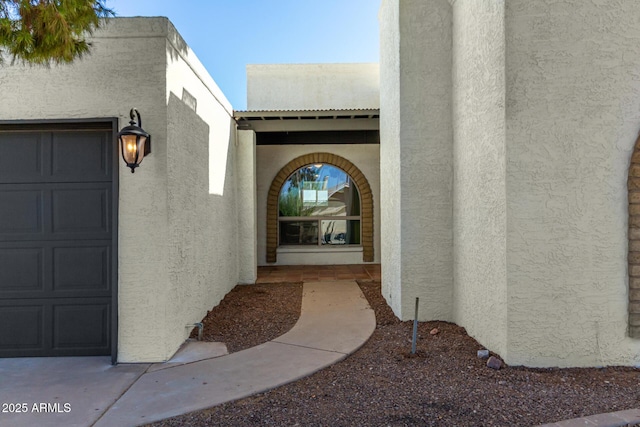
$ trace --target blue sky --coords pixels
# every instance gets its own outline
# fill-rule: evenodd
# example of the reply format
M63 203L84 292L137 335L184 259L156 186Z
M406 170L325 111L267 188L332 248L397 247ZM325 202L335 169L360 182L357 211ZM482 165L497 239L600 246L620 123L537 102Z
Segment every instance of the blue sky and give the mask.
M147 0L108 0L107 5L115 10L117 16L167 16L210 73L236 110L246 109L246 78L245 65L250 64L291 63L378 62L379 52L378 13L381 0Z

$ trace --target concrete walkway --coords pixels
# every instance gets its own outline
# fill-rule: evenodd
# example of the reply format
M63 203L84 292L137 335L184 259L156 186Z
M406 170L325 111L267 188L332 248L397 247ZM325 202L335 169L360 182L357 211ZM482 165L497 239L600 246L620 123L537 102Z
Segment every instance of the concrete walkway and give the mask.
M600 414L579 418L561 421L555 423L545 424L538 427L619 427L634 426L640 424L640 409L631 409L629 410L621 411L617 412Z
M151 364L122 364L112 367L109 357L35 358L0 359L0 427L41 426L45 427L72 426L135 426L210 407L265 391L309 375L344 358L365 343L375 329L375 316L354 280L304 283L301 317L291 331L268 343L229 355L222 343L190 342L167 363ZM549 424L542 427L567 427L588 426L613 427L640 424L640 408L626 411L596 415Z
M0 359L0 404L19 404L8 413L0 411L0 426L135 426L206 408L268 390L304 377L341 360L364 344L375 329L375 316L354 280L304 283L301 317L291 331L270 342L236 353L223 355L226 351L217 343L194 343L166 364L130 364L110 365L108 357L74 358L40 358Z

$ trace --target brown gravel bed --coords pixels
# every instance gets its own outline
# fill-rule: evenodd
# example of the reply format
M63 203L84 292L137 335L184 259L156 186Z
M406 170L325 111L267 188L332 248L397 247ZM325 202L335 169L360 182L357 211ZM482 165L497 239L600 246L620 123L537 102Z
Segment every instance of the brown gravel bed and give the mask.
M640 370L616 367L597 369L530 369L519 367L505 367L498 371L490 369L475 354L482 347L459 326L442 322L427 322L419 324L419 339L417 355L410 355L412 323L397 320L380 295L380 282L359 282L360 286L376 313L377 327L369 341L360 349L345 360L304 379L258 395L205 410L158 422L154 426L352 426L527 426L607 412L629 409L640 406ZM265 297L262 303L255 305L250 291L233 291L228 297L229 304L214 310L224 324L235 325L234 317L244 316L247 325L275 322L277 314L292 302L291 292L284 300L268 300L277 293L257 294ZM276 305L279 309L266 316L262 312ZM271 290L281 286L288 290L294 285L269 285ZM248 315L241 313L249 304L253 308ZM221 336L231 338L231 331L220 331ZM439 332L434 335L429 334L435 327Z
M243 350L272 340L287 332L294 326L300 315L302 295L302 281L293 283L261 284L247 286L243 285L237 286L227 294L220 304L212 309L202 321L204 325L203 334L203 341L224 342L231 353ZM193 339L197 336L197 329L192 332Z

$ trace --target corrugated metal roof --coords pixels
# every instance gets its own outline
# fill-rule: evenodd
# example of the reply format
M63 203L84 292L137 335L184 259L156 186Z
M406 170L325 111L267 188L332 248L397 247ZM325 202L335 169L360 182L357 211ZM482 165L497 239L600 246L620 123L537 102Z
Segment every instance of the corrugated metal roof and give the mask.
M380 109L364 108L362 109L332 109L310 110L256 110L234 111L234 117L237 120L287 120L296 119L300 120L309 119L325 119L329 118L338 119L371 118L375 118L379 117Z
M379 128L379 120L380 110L375 108L352 109L286 110L258 110L234 111L234 118L240 127L253 129L257 132L274 131L331 130L370 130Z
M368 107L364 108L347 108L325 109L270 109L248 110L234 110L234 113L239 113L243 114L245 113L268 112L330 112L337 111L335 112L346 111L379 111L379 108L371 108Z

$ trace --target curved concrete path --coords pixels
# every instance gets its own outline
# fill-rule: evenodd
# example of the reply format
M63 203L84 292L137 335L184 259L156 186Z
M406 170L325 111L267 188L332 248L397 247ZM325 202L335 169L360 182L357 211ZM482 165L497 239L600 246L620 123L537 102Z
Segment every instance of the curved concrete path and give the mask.
M332 281L304 283L301 315L295 326L287 333L272 341L240 352L193 362L182 360L178 357L165 364L122 364L111 367L107 358L0 359L0 402L26 403L28 410L24 413L0 413L0 426L135 426L206 408L268 390L304 377L343 359L366 342L375 329L375 316L355 281ZM221 351L212 342L206 351L215 356ZM46 413L34 411L33 404L45 403Z

